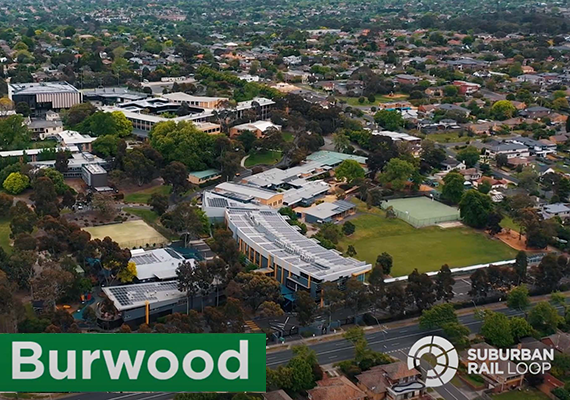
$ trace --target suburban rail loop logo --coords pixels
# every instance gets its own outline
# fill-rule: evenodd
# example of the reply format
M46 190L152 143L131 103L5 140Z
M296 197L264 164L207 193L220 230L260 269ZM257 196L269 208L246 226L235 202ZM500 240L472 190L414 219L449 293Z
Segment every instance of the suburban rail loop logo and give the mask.
M427 336L417 341L411 348L408 354L407 363L409 369L415 368L420 371L421 358L425 355L429 354L435 358L436 362L435 366L427 370L426 374L425 383L426 387L440 387L451 381L457 372L459 364L459 357L457 352L453 345L447 339L437 336Z

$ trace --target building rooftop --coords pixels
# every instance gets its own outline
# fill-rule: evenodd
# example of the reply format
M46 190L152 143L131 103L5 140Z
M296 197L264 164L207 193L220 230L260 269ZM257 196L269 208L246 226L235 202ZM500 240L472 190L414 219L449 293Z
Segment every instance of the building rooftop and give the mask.
M89 164L82 167L84 168L92 174L106 174L106 170L104 168L97 164Z
M173 302L186 296L186 293L178 291L178 281L172 280L173 281L155 282L101 288L103 291L112 302L117 310L122 311L146 306L147 301L150 305L163 302Z
M9 86L10 90L13 95L33 95L43 93L76 93L80 91L70 84L66 82L42 82L40 83L10 83Z
M54 136L59 141L64 143L68 145L81 144L89 143L93 142L98 138L87 135L82 134L78 132L69 130L66 130L61 132L55 133Z
M314 207L311 207L303 210L303 214L307 214L324 221L325 220L331 218L336 215L347 211L351 209L356 208L355 204L342 200L338 200L334 202L324 202Z
M207 178L221 174L220 173L220 171L216 169L206 169L208 170L190 172L189 175L191 175L197 178L202 179Z
M322 150L313 153L308 156L306 160L313 161L318 161L321 165L325 165L333 167L339 164L343 161L347 159L351 159L356 161L361 164L365 164L367 159L366 157L359 156L355 155L336 152L330 151Z
M176 278L176 271L180 264L185 261L184 257L175 251L169 248L164 249L146 250L141 249L131 250L131 261L135 262L137 271L136 275L138 280L141 281L152 279L164 280ZM190 259L188 261L194 264L196 260Z
M249 197L261 199L268 200L275 196L279 194L279 193L271 191L248 185L241 185L230 182L223 182L216 186L216 190L221 190L225 192L230 192L235 193Z
M176 93L165 94L161 97L174 101L187 102L207 102L226 101L230 99L223 97L218 97L196 96L190 95L183 92L174 92Z
M370 264L350 258L345 258L336 251L326 249L318 244L316 240L309 238L300 233L297 229L289 224L286 219L275 210L262 208L254 209L230 208L225 211L228 224L232 231L240 230L240 238L262 249L273 258L277 258L290 265L292 272L304 273L311 276L315 279L321 280L334 281L342 277L348 277L368 271L372 268Z

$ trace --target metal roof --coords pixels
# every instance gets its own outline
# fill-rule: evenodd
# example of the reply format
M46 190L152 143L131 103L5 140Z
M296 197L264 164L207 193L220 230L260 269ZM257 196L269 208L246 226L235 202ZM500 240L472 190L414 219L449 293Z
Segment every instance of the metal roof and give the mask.
M151 304L170 301L171 302L177 301L181 298L185 297L185 292L178 291L178 281L168 281L164 282L156 282L110 287L106 287L102 289L103 291L114 304L118 311L122 311L145 306L147 301Z

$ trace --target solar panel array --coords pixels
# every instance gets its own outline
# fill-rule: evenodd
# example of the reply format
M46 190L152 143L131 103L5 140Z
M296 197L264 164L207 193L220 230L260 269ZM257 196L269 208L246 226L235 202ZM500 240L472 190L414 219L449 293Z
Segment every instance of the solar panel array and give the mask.
M132 256L130 261L134 261L136 265L143 265L156 263L160 262L160 259L155 255L153 253L147 252L148 253L138 255L134 255Z
M367 263L353 259L342 257L337 251L325 249L314 240L303 235L292 226L277 212L273 210L246 210L229 208L227 212L231 224L238 228L239 232L260 248L271 253L272 257L285 260L307 273L315 276L322 277L332 273L341 273L345 271L354 271L368 267ZM349 203L341 206L347 207Z
M137 306L144 305L146 301L152 302L155 301L166 300L170 292L178 292L178 281L169 281L165 282L158 282L103 288L112 300L116 300L122 308L131 308L128 306Z

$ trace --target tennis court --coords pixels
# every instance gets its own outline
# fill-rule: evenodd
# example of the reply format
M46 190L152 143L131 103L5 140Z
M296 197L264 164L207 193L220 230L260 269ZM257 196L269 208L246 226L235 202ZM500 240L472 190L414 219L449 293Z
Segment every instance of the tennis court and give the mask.
M411 225L417 228L438 224L444 222L456 221L460 219L460 214L457 208L451 207L432 199L423 197L407 198L384 201L381 207L385 210L390 207L392 207L397 217L407 222Z
M93 239L103 239L108 236L115 241L122 247L130 248L137 247L143 247L161 244L169 241L157 231L142 220L135 220L122 223L82 228L91 234Z

